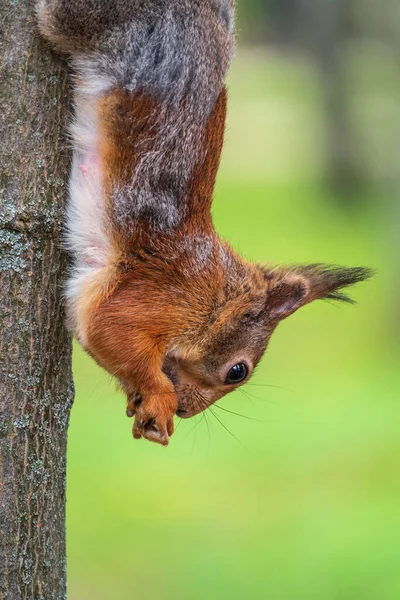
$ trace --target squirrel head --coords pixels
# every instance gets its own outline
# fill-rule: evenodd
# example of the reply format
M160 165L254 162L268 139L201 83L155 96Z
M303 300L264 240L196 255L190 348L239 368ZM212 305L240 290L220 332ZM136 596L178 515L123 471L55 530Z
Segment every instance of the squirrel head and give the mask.
M218 242L212 244L207 255L204 239L200 241L195 255L192 244L186 255L181 242L179 259L170 249L170 255L148 251L135 255L135 263L121 270L119 283L97 303L93 304L87 336L88 343L86 348L99 364L119 380L128 397L128 404L135 406L136 398L143 395L145 389L152 390L155 384L168 395L175 394L178 417L188 418L206 409L225 395L248 381L264 353L272 334L279 323L303 306L317 299L329 299L352 302L341 289L370 277L371 271L363 268L345 268L320 264L276 268L248 263L234 253L229 246ZM209 257L199 269L199 255Z
M366 268L344 268L319 264L275 269L248 264L231 255L223 286L216 278L213 288L214 297L209 314L197 331L189 331L178 338L164 356L163 370L174 385L178 401L177 416L188 418L207 409L212 404L248 381L264 353L272 334L279 322L310 302L317 299L330 299L353 303L351 299L341 292L342 288L363 280L371 274Z

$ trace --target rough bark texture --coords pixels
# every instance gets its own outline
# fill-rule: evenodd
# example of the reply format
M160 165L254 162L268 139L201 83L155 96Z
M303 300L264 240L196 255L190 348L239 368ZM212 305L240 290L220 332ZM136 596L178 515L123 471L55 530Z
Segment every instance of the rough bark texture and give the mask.
M63 325L62 281L66 260L60 249L60 234L69 162L63 131L67 115L67 92L66 69L37 36L34 19L34 1L1 0L0 7L0 292L0 598L4 600L65 599L65 491L67 427L73 396L71 373L71 340Z

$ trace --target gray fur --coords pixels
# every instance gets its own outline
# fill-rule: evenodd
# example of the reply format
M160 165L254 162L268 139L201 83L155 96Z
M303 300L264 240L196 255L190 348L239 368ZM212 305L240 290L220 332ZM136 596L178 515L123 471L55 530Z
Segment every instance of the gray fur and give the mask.
M71 54L76 74L84 84L91 81L102 82L94 92L101 93L114 87L125 89L132 93L143 92L162 102L166 112L158 116L157 133L157 148L141 148L140 164L129 185L115 190L114 199L116 221L123 228L132 228L139 217L146 218L157 228L165 230L177 227L188 209L186 202L187 187L197 161L202 142L202 129L222 89L234 48L234 8L231 0L39 0L38 11L42 32L60 49Z
M187 191L193 171L199 157L199 151L203 143L203 131L202 124L196 119L191 106L185 108L177 107L173 112L173 119L169 110L159 115L157 125L157 142L154 148L150 149L146 148L146 142L136 148L141 157L130 184L116 190L114 198L116 216L120 225L124 225L132 228L139 217L148 219L153 226L161 230L168 230L177 227L186 215L189 208L187 201Z

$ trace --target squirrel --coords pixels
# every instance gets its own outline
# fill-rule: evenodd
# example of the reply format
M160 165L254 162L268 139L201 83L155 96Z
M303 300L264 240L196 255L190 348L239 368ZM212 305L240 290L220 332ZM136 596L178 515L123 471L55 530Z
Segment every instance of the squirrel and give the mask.
M370 277L370 270L313 264L304 266L278 267L248 263L218 237L212 223L211 204L224 138L227 103L226 76L235 49L234 0L38 0L36 6L40 31L57 51L69 55L74 75L74 118L70 128L73 156L66 221L66 246L73 260L66 287L68 323L85 351L118 381L127 397L127 415L135 418L132 436L167 445L174 429L174 415L188 419L249 380L279 322L313 300L326 298L351 302L341 289Z

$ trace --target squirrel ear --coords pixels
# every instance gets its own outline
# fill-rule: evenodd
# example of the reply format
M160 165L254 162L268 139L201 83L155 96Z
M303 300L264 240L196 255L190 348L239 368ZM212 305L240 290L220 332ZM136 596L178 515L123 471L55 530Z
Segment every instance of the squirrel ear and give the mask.
M317 299L331 299L351 303L355 302L341 291L343 288L369 278L373 273L370 269L358 267L354 268L346 268L321 264L309 265L276 269L263 269L264 275L268 283L267 298L267 308L272 319L281 320L287 317L306 304Z
M288 274L284 279L276 281L272 288L268 291L267 302L267 309L272 319L283 319L290 315L306 303L306 299L308 295L307 281L301 278L292 274Z

